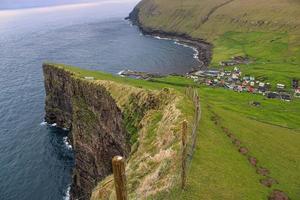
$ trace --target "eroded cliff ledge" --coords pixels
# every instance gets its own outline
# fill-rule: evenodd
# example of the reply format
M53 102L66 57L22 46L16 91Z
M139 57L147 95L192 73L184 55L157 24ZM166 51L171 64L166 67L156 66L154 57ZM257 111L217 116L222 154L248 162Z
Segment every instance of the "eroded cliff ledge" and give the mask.
M57 123L57 126L70 129L72 146L75 152L75 167L73 177L73 182L71 188L71 193L72 199L89 199L92 190L96 183L111 173L112 169L111 164L111 160L113 156L118 155L128 156L130 149L128 141L128 135L124 125L121 111L116 104L114 100L103 86L94 84L90 82L78 78L71 73L61 68L46 64L43 67L44 71L46 95L46 114L45 118L48 123Z
M194 109L190 102L174 91L166 88L151 90L142 88L134 84L123 84L124 78L120 82L111 80L105 74L103 79L97 77L93 80L88 80L85 76L101 74L101 72L92 72L62 65L50 64L43 64L46 94L46 114L45 118L48 123L56 123L58 127L70 129L70 137L75 154L75 165L71 190L71 199L89 199L93 193L92 198L101 199L114 198L113 186L109 184L102 188L103 181L111 180L112 167L111 162L112 157L116 155L124 155L127 159L127 170L129 189L130 198L142 198L164 191L173 186L178 177L179 164L180 126L180 121L187 119L178 106L183 101L191 105L188 109Z

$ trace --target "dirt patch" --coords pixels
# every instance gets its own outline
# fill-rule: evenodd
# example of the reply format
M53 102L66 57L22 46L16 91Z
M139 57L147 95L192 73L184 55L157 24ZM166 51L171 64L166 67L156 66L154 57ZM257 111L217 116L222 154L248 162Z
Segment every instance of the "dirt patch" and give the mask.
M256 166L258 162L258 160L254 157L250 156L248 159L251 165L255 167L256 167Z
M232 141L234 141L236 138L233 134L229 133L228 136L231 140Z
M215 115L211 117L211 119L214 123L216 125L220 124L219 123L219 117L216 115Z
M270 175L268 174L270 173L268 169L264 168L258 168L256 172L261 175L264 176Z
M288 196L283 192L278 190L274 190L274 192L273 190L271 194L268 199L269 200L290 200Z
M224 132L227 133L229 132L228 128L221 126L223 127L221 127Z
M261 179L260 182L261 184L267 187L270 187L274 184L278 184L278 181L272 178L264 178L266 179Z
M241 141L240 141L237 139L236 138L233 142L233 143L236 147L240 147L241 145Z
M250 151L245 147L241 147L240 149L239 147L239 152L244 155L245 155Z

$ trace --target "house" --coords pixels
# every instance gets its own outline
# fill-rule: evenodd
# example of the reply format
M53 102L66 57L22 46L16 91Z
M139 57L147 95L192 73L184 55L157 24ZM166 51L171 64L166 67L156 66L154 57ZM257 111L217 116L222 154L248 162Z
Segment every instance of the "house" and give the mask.
M279 94L276 92L270 92L266 94L267 98L273 99L277 98L281 98Z
M94 80L94 77L84 77L85 80Z
M295 89L294 97L299 98L300 98L300 88L296 88L298 89Z
M284 84L277 84L277 89L282 90L286 87L285 86Z
M263 93L266 92L267 88L266 90L266 84L263 82L259 82L259 84L258 89L259 93Z
M237 73L233 73L231 77L234 81L235 80L239 79L239 74Z
M295 89L299 88L299 80L295 79L293 79L292 82L292 87Z
M230 76L231 75L231 71L225 71L224 74L225 72L225 76Z
M292 100L291 95L286 93L283 93L280 95L282 100L290 102Z
M247 90L249 93L254 93L255 92L255 88L251 86L249 86L248 85Z

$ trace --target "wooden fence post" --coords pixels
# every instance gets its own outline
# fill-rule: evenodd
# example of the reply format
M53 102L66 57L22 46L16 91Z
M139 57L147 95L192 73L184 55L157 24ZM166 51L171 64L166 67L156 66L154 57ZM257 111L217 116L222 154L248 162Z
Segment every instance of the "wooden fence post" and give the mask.
M123 157L119 156L115 156L112 160L112 164L114 177L115 188L116 192L117 200L127 200L127 190L126 185L127 185L126 181L125 168L125 160Z
M187 164L186 162L187 158L186 160L187 154L187 122L185 119L182 124L182 174L181 172L182 183L181 188L184 189L186 185L186 166Z

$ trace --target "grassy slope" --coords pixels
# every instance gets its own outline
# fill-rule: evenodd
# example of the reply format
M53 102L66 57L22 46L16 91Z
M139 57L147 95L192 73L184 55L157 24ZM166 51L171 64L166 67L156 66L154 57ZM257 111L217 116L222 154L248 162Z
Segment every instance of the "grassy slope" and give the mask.
M266 199L266 195L273 189L277 188L287 193L291 199L300 199L300 160L299 151L300 125L299 120L300 104L299 100L288 103L275 100L265 100L260 96L245 94L237 94L220 89L201 88L203 115L197 149L190 169L189 186L185 192L175 188L171 194L161 194L161 199ZM216 67L220 61L226 60L238 55L247 55L256 61L252 64L240 66L244 74L254 75L261 80L271 82L273 86L277 83L283 83L289 86L292 78L300 78L300 2L296 0L273 0L267 1L253 0L249 1L245 0L144 0L139 4L140 12L140 21L145 26L166 31L186 33L196 38L202 38L214 44L212 66ZM259 161L259 165L269 169L271 177L275 178L279 183L270 189L261 185L259 181L262 177L256 173L245 157L239 154L229 138L225 135L221 127L227 127L250 151L250 155L256 157ZM258 108L249 106L250 101L260 101L263 105ZM214 115L218 115L218 123L213 122Z
M284 102L277 100L267 100L258 95L245 94L239 94L221 89L214 89L200 86L199 90L202 102L202 116L195 154L189 170L188 183L188 188L184 191L178 190L178 185L169 193L160 193L148 199L211 199L215 200L232 199L258 200L267 198L272 189L276 188L284 191L293 199L299 198L300 178L300 118L299 114L300 108L300 101L294 101L291 103ZM91 76L101 80L111 80L115 82L122 83L142 88L151 89L173 88L179 92L183 93L185 88L190 85L194 85L192 81L181 77L169 77L157 79L151 82L147 81L122 78L100 72L89 71L71 67L66 67L82 76ZM241 141L243 145L249 149L250 155L256 157L259 162L259 166L265 167L269 169L272 177L276 179L279 183L270 189L260 184L259 180L263 177L255 173L255 168L250 165L246 157L242 156L224 133L221 127L227 127ZM258 107L249 106L249 101L257 101L261 102L262 106ZM181 109L188 113L191 112L187 105L183 105ZM215 115L218 115L218 124L214 122Z

